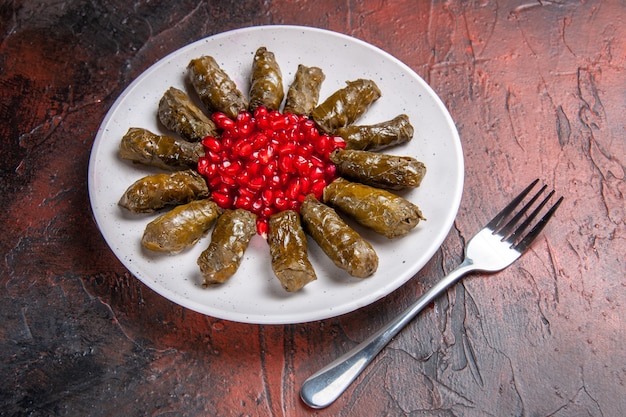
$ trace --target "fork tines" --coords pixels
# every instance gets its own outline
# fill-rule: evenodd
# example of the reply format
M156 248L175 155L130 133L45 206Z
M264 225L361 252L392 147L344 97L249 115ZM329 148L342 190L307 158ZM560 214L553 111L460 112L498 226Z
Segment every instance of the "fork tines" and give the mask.
M503 241L511 244L513 249L523 252L534 239L542 230L553 215L563 200L562 196L555 202L535 224L528 234L521 236L524 232L533 222L550 199L555 194L554 190L550 191L544 199L528 214L528 212L546 189L547 185L543 185L535 195L530 198L516 214L513 214L515 210L522 202L540 180L536 179L516 197L499 213L486 226L493 231L493 233L501 237ZM508 219L507 223L501 227L502 223ZM526 216L524 220L520 223L523 217Z

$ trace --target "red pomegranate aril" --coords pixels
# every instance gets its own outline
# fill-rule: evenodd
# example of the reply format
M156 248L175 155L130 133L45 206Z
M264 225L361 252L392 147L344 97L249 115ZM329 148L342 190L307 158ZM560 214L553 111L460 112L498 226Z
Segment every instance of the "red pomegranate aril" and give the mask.
M278 210L283 211L287 209L288 207L288 201L286 198L282 197L283 198L276 198L273 204Z
M257 233L264 238L266 238L269 231L269 220L264 218L259 218L256 223L257 229Z
M258 150L267 146L269 142L269 138L266 134L262 133L257 133L252 140L252 145L255 150Z
M327 164L325 168L325 174L327 179L332 180L336 173L336 166L333 164Z
M314 155L309 158L309 160L313 167L319 168L323 171L324 168L326 164L324 162L320 157Z
M269 217L277 212L272 206L264 206L260 211L260 216L261 214L262 218L269 218Z
M312 127L307 129L307 137L311 142L316 141L320 139L321 138L325 138L328 136L324 136L320 135L320 134L316 127Z
M235 180L239 185L240 186L246 186L248 183L250 178L250 174L248 170L243 170L236 175Z
M254 111L254 118L258 120L258 119L262 117L266 117L268 114L268 110L267 108L263 106L258 106Z
M281 186L286 186L290 180L291 179L291 175L288 173L281 173L283 174L279 174L280 187Z
M268 185L273 188L279 188L282 184L281 179L279 175L272 175L268 180Z
M345 149L346 145L346 144L345 140L341 137L337 136L335 136L331 138L331 142L332 142L334 148L340 148Z
M238 193L241 198L246 198L250 200L251 200L257 197L256 196L257 192L249 189L245 187L241 187L238 189Z
M336 177L336 167L329 159L329 155L334 149L345 146L343 139L322 134L314 121L304 116L258 107L253 112L241 111L234 120L217 111L211 116L221 133L221 137L207 137L203 139L205 156L198 158L198 170L206 179L214 200L223 208L242 208L257 214L257 232L263 236L267 234L269 216L279 211L290 209L297 211L308 193L312 193L320 199L325 185Z
M266 180L263 176L259 176L257 177L251 178L247 185L250 189L258 191L262 189L266 184Z
M214 163L218 163L222 161L222 159L221 154L212 150L205 150L205 157L210 161Z
M287 141L286 143L282 144L278 150L278 154L281 156L286 155L293 155L298 147L297 143L294 141Z
M227 184L221 183L221 184L214 188L214 191L228 196L232 196L233 190L236 187L233 187Z
M256 119L257 128L261 130L262 132L266 133L270 133L271 131L271 126L270 121L267 115L265 115Z
M301 185L300 178L296 177L289 182L286 192L286 196L292 200L296 199L301 190Z
M231 205L232 201L232 199L227 195L216 191L211 194L211 197L216 204L223 208L227 208Z
M310 162L308 159L301 155L296 155L293 159L293 165L297 170L299 172L302 174L306 174L309 172L310 168Z
M204 174L206 177L211 178L217 175L217 164L212 162L208 163L207 163Z
M267 166L273 158L275 154L275 148L272 144L268 144L265 148L259 150L257 158L259 163Z
M290 210L299 211L301 204L299 201L295 200L289 200L288 205L288 207Z
M233 148L233 152L238 156L241 157L245 157L243 158L250 156L253 152L254 150L251 144L245 141L245 139L242 139L235 143L235 144Z
M314 181L316 181L323 180L325 176L325 172L323 168L318 166L314 166L310 171L309 174L309 178L310 178Z
M305 176L300 177L300 182L301 188L300 193L301 195L305 195L309 193L310 191L311 185L312 183L310 178Z
M214 190L223 183L220 177L219 176L215 176L211 178L210 178L207 184L209 188L209 189Z
M234 121L224 114L218 112L213 114L213 120L216 124L218 128L220 128L224 130L228 130L233 129L236 125Z
M317 181L312 184L311 188L311 192L315 195L317 199L320 199L322 195L323 191L324 187L325 189L326 183L323 181Z
M283 155L279 157L278 162L278 167L283 173L287 173L291 172L292 166L292 159L290 155Z
M235 122L239 125L251 122L252 116L249 112L243 111L242 111L237 114Z
M251 208L253 199L247 196L239 195L234 203L235 207L247 210L249 211Z
M263 190L262 189L261 196L263 202L266 206L270 206L273 203L274 197L273 189L267 188Z
M297 154L306 158L310 158L312 155L314 151L314 149L312 145L308 143L304 143L295 150Z
M252 132L254 128L253 127L250 123L242 123L237 125L237 136L243 138L247 137Z
M260 211L264 205L262 199L259 198L255 200L252 203L251 211L255 212L256 213L260 212Z
M197 166L198 172L203 175L205 175L207 171L207 168L210 163L207 157L199 157L198 159Z
M203 139L202 143L204 147L209 149L214 152L219 153L222 149L222 144L217 138L210 136L208 136Z

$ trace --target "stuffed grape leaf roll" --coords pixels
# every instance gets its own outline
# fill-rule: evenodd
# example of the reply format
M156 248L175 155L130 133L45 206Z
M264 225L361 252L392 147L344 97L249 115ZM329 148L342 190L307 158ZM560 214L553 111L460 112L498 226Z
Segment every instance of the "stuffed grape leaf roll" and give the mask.
M229 279L239 268L244 254L252 237L256 232L256 215L249 211L241 209L227 210L218 218L211 236L211 241L208 247L202 252L197 261L203 277L203 286L222 283Z
M336 91L323 102L313 109L311 116L325 133L332 134L339 128L347 126L353 123L368 109L371 104L381 96L381 92L374 81L365 79L358 79L354 81L347 81L345 87Z
M323 192L323 201L352 217L355 221L388 238L393 238L405 235L416 226L424 218L419 208L409 201L388 191L358 183L354 183L340 177L326 186Z
M374 151L410 141L413 137L414 132L414 128L411 124L407 115L402 114L390 120L376 124L368 125L353 125L340 128L336 130L335 134L342 137L346 143L346 149L365 150L370 150Z
M317 67L309 67L299 64L292 83L289 87L283 113L290 113L309 116L318 103L321 86L325 78L323 71Z
M157 113L159 119L164 126L173 132L177 133L183 139L194 142L200 141L207 136L215 136L217 132L214 122L208 118L206 114L194 104L186 93L174 87L170 87L164 94L160 100Z
M178 171L168 174L157 174L145 176L129 186L119 201L119 205L134 213L150 213L169 205L175 205L184 204L194 200L208 197L209 190L205 180L196 170L191 170Z
M202 199L178 206L163 214L146 225L142 239L142 244L145 248L153 251L177 253L188 247L192 246L207 232L218 217L222 213L222 209L211 199Z
M188 72L188 79L202 102L210 112L222 112L234 120L239 112L248 108L248 101L238 88L235 83L224 70L223 71L212 56L203 56L202 57L191 60L187 68Z
M330 156L330 160L336 165L338 174L342 177L368 185L380 188L399 190L406 187L419 187L427 169L423 163L414 158L406 156L399 156L373 152L356 150L336 149Z
M317 278L312 265L309 260L306 236L302 228L299 214L292 210L286 210L275 214L270 217L269 225L268 242L270 249L271 263L274 273L281 283L282 287L289 292L297 291Z
M335 210L320 202L310 193L305 199L300 209L305 232L310 235L334 264L354 277L363 278L370 276L378 269L378 256L370 243L365 240L338 215Z
M165 135L158 135L142 128L137 128L131 127L122 138L119 149L119 154L121 158L146 165L169 170L181 170L193 168L197 166L198 158L204 155L204 149L201 142L191 142Z
M284 97L284 90L281 70L276 60L273 52L269 51L264 46L257 49L253 59L251 79L251 84L249 94L249 110L254 111L258 106L263 106L270 110L279 110Z

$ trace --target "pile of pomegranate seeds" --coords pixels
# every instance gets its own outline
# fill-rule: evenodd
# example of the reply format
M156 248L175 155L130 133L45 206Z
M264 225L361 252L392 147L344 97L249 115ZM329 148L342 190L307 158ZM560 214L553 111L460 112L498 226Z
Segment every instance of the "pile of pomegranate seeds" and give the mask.
M312 193L320 200L325 186L336 178L336 167L328 157L336 148L345 148L345 143L341 137L333 137L320 133L315 122L307 117L276 111L270 111L260 106L252 113L245 111L240 112L234 121L221 112L213 113L212 118L221 132L220 138L208 136L202 140L206 155L198 160L198 171L206 178L213 200L224 209L242 208L257 214L257 233L263 236L267 234L269 217L278 212L289 209L298 211L306 195Z

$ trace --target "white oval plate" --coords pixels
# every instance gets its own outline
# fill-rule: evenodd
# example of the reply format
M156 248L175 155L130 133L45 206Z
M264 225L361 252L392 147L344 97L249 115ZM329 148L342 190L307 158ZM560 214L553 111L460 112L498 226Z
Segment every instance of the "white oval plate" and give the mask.
M263 324L287 324L320 320L350 312L376 301L399 287L416 274L439 248L453 224L462 194L464 171L461 143L454 123L442 102L425 81L407 66L387 53L369 44L345 35L315 28L287 26L263 26L236 30L219 34L197 41L174 52L152 65L121 94L104 119L93 144L88 175L90 201L97 224L108 245L129 271L154 291L182 306L210 316L240 322ZM253 238L237 273L220 287L202 288L196 259L210 240L210 233L191 249L175 255L151 253L142 248L140 241L145 225L157 215L131 215L116 204L124 191L136 180L155 171L120 159L117 154L120 140L129 127L142 127L157 133L166 133L158 123L156 112L161 95L172 85L186 91L185 72L190 59L211 54L244 92L248 91L250 69L255 50L263 45L274 53L282 70L285 89L291 83L298 64L320 67L326 75L320 95L320 101L345 85L345 81L363 78L375 80L383 95L356 124L371 124L388 120L402 113L407 113L415 130L414 139L409 143L386 151L393 154L413 156L427 164L427 173L420 188L401 193L404 197L417 204L427 219L405 237L389 240L359 227L355 227L374 247L380 258L378 270L373 276L363 279L354 278L336 267L310 239L309 253L319 279L296 293L285 293L271 270L269 251L266 241L259 236Z

